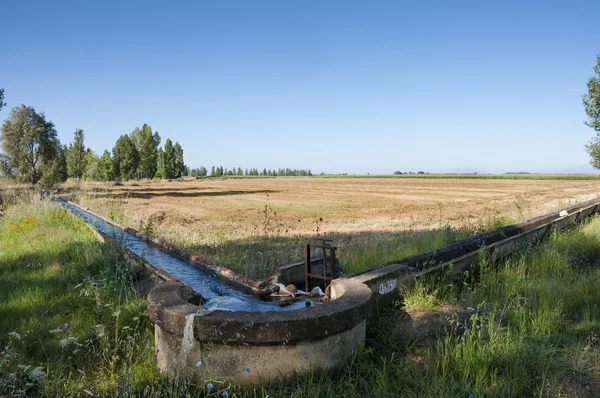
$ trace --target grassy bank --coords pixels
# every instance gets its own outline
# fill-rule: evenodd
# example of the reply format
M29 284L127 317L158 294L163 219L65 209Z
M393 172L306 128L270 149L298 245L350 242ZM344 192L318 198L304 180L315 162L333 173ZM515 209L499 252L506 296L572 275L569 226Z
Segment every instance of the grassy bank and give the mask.
M552 236L550 240L501 264L489 265L482 256L480 266L471 273L457 273L449 270L440 278L423 279L412 289L405 292L405 307L381 312L368 323L367 340L359 349L343 373L331 379L314 375L300 378L290 386L268 386L247 390L216 380L176 380L160 375L154 362L153 329L145 313L146 303L133 292L134 282L123 254L116 246L98 242L84 224L53 204L29 196L12 199L0 223L0 396L138 396L159 397L182 396L220 396L225 391L231 396L271 397L398 396L454 397L507 396L597 396L600 391L600 270L600 219L595 219L570 231ZM416 324L418 313L424 310L435 314L439 309L449 309L448 332L429 339L410 332L410 322L401 321L407 310ZM473 309L467 317L454 316L469 308ZM210 391L205 387L209 381L215 386Z

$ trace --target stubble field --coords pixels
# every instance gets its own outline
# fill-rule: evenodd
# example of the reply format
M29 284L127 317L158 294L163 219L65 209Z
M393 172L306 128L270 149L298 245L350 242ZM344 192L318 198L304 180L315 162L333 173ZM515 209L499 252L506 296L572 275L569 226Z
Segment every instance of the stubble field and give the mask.
M235 178L176 181L151 181L131 182L120 185L101 183L84 183L67 186L76 201L127 226L148 231L190 251L252 277L262 277L271 272L275 264L300 258L303 244L317 236L333 237L345 270L351 272L449 243L473 233L497 227L559 209L565 206L594 198L600 193L600 181L465 179L289 178Z

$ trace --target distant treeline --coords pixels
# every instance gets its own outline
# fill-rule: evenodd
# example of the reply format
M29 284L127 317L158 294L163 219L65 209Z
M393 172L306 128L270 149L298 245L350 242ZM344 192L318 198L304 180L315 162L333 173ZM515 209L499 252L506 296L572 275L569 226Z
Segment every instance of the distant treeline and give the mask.
M199 168L189 169L186 170L187 175L195 177L203 177L208 176L214 177L225 176L312 176L311 170L285 168L269 170L265 168L261 171L256 168L245 169L233 167L232 169L225 168L221 166L216 167L212 165L210 176L207 169L203 166Z
M397 175L408 175L419 174L417 175L429 174L428 172L420 171L415 172L411 171L404 172L400 171L396 171L392 174Z
M600 176L592 174L412 174L392 175L388 174L382 175L351 175L347 176L325 175L314 176L313 178L361 178L390 179L486 179L509 180L600 180Z

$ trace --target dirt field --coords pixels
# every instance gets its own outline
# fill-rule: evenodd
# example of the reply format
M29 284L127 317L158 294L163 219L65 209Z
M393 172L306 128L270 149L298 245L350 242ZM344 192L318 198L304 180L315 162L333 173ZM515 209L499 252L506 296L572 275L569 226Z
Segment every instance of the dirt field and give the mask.
M90 183L83 186L91 199L122 199L128 224L135 226L141 221L153 219L155 223L168 227L182 226L186 228L198 227L207 232L220 230L231 238L240 238L268 232L309 235L317 232L317 226L320 233L348 232L365 230L387 230L401 228L416 229L438 227L446 224L458 227L468 226L499 217L526 218L545 213L567 205L591 199L600 194L600 182L592 181L469 180L421 179L282 178L234 179L138 183L115 186Z

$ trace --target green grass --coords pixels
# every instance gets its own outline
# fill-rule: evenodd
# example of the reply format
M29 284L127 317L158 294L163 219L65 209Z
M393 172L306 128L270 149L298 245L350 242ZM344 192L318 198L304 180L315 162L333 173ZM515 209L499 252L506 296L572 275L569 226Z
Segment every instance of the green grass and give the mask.
M151 382L155 377L152 364L152 335L148 317L144 315L146 301L136 298L131 289L131 279L123 252L113 245L100 243L82 221L74 218L63 209L46 201L35 199L27 203L11 207L0 220L0 320L0 396L65 396L74 391L81 392L85 389L103 394L113 394L125 379L134 384ZM40 372L46 377L36 377Z
M552 236L550 240L497 266L491 266L483 262L479 270L480 278L473 284L471 275L454 275L450 272L440 281L429 281L430 300L451 302L455 299L464 306L471 306L478 310L463 335L452 334L440 340L427 362L426 374L437 379L450 379L470 386L475 396L597 396L600 392L600 291L597 286L600 281L600 218L595 219L573 230ZM448 279L456 281L457 276L463 283L450 283L451 289L443 289Z
M206 380L181 380L164 376L154 369L153 328L146 315L146 303L132 292L133 281L122 252L113 245L98 242L82 222L54 204L29 198L9 207L0 222L0 396L105 396L188 397L215 396L226 389L230 396L268 397L366 397L433 397L598 396L600 386L600 217L567 232L553 235L549 240L500 264L488 264L483 255L478 267L468 274L449 269L437 277L421 278L414 287L405 291L405 304L408 309L435 309L442 305L461 309L472 307L478 311L469 320L453 320L451 332L425 345L423 341L407 338L392 315L402 313L400 309L383 311L368 322L367 337L343 372L334 378L324 378L317 374L300 377L289 386L267 386L246 389L214 381L216 388L210 396L205 387ZM67 345L69 336L78 340Z

